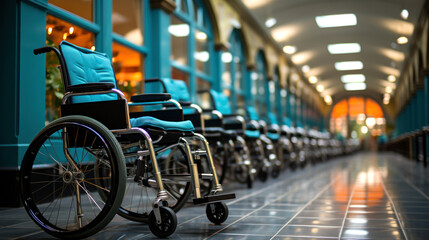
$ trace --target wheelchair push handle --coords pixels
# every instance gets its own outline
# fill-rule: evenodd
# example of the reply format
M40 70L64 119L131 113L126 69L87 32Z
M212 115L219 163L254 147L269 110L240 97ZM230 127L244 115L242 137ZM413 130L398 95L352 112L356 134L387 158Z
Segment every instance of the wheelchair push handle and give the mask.
M44 53L46 53L54 50L56 48L45 46L47 47L43 47L39 48L33 50L34 55L38 55Z

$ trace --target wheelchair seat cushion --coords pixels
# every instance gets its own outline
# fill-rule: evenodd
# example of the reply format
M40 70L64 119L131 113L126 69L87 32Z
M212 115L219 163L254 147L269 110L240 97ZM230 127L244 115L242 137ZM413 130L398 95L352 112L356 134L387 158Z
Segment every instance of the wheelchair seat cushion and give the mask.
M187 120L188 121L180 121L176 122L170 121L166 121L160 120L156 118L148 116L144 116L144 117L135 118L131 118L130 121L131 127L142 127L140 128L148 127L152 127L160 129L167 131L173 131L190 132L195 130L195 129L191 121Z
M268 131L267 136L268 138L272 140L278 140L280 136L278 135L280 134L269 132Z
M259 130L246 130L245 133L246 137L254 138L258 138L260 137L260 133Z

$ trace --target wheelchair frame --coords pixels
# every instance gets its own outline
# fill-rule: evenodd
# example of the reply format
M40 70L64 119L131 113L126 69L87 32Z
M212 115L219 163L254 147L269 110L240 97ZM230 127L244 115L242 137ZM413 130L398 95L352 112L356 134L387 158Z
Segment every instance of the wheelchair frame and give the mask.
M140 105L171 104L181 111L181 104L165 95L160 97L161 101L146 101L127 104L125 96L110 83L93 83L71 86L66 63L61 51L52 47L42 47L33 51L35 55L52 51L57 55L60 63L60 69L66 93L62 101L62 106L71 106L76 104L68 104L71 97L87 95L115 94L119 101L117 106L124 111L124 116L118 116L121 127L113 126L118 122L105 126L102 122L106 122L106 117L99 118L91 113L85 117L78 115L80 110L65 107L60 119L46 126L32 142L24 158L21 170L21 192L23 202L30 217L45 231L54 236L62 238L84 238L96 233L109 223L114 216L124 196L125 188L125 157L137 156L137 164L145 158L149 158L158 191L152 205L152 210L148 217L150 230L159 237L166 237L174 233L177 223L176 215L168 206L169 195L165 188L158 161L155 156L180 145L185 152L189 169L189 179L185 175L184 181L190 181L194 194L194 204L207 204L206 213L209 220L216 224L224 222L228 216L228 207L219 201L235 198L235 194L217 194L223 190L216 173L208 142L203 135L193 132L181 133L176 143L161 147L156 151L153 144L162 144L163 137L168 134L167 131L160 131L165 134L154 140L146 129L135 127L131 128L129 111L128 106ZM71 230L65 229L50 222L49 218L43 216L41 221L38 215L42 215L33 199L33 193L31 187L32 171L36 156L35 149L40 146L41 138L47 136L51 128L56 126L62 137L64 155L67 163L72 165L76 172L67 171L67 184L75 182L76 186L76 193L77 228ZM77 164L69 150L70 146L77 148L81 145L83 149L87 150L94 146L98 136L97 145L104 145L107 149L101 160L97 160L93 168L95 181L101 185L96 189L103 204L103 209L92 199L100 211L91 221L84 226L84 215L82 211L80 190L83 184L90 184L89 180L84 180L86 170L79 170L79 164L82 165L83 159ZM94 141L90 147L86 146L87 135L85 135L83 144L78 138L78 131L75 135L75 143L70 143L68 131L73 127L94 130L89 134L94 137ZM112 183L115 189L110 190L102 184L110 175L104 175L97 167L105 162L106 153L109 164L103 164L113 169L107 173L113 174L117 182ZM211 173L199 173L194 158L201 154L206 154ZM209 196L201 197L200 188L200 178L210 178L214 184ZM201 142L204 150L191 151L189 138L194 138ZM121 149L138 147L138 151L124 154ZM135 142L120 144L121 140L128 137ZM54 162L62 167L62 163L50 156ZM61 180L66 181L64 175L63 175ZM104 203L113 198L108 204ZM86 188L84 193L89 194ZM99 220L101 223L92 223ZM103 218L99 217L103 212Z

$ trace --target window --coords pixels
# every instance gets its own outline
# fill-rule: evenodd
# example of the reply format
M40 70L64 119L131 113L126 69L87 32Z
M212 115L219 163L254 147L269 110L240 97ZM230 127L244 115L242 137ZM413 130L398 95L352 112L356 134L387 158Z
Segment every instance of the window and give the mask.
M191 98L196 101L196 91L203 89L207 89L210 85L212 81L212 54L214 51L214 45L210 21L207 11L202 0L176 0L177 8L171 18L171 23L168 29L171 37L171 53L170 57L172 69L171 74L172 78L176 79L185 80L188 84L190 91Z
M234 30L231 34L229 39L230 47L229 51L223 53L221 58L224 65L225 72L222 75L222 88L224 92L229 98L231 103L232 109L243 112L245 105L246 101L244 84L246 75L246 64L243 46L240 34L238 30Z
M168 29L171 36L171 59L181 65L188 65L188 49L189 41L188 39L190 30L190 26L186 23L178 18L172 15L171 20L171 24Z
M362 126L366 126L370 135L375 136L379 136L385 132L385 120L383 111L379 104L370 98L358 97L349 97L338 102L333 108L331 114L330 125L331 131L338 133L346 137L354 136L358 138L366 135L361 130Z
M94 34L89 31L77 26L73 24L50 15L47 15L46 26L46 33L47 45L57 48L62 40L66 40L76 45L90 49L95 49L94 42ZM46 54L46 83L45 81L46 89L45 114L45 122L48 123L58 118L59 117L61 101L64 94L63 85L59 69L57 67L59 64L57 56L52 52Z
M252 78L252 90L253 88L252 95L254 92L255 106L261 119L265 119L270 108L269 90L266 66L266 62L262 50L258 54L256 62L256 77Z
M118 34L124 37L128 41L134 44L139 45L143 45L144 41L144 37L143 35L144 31L144 27L142 19L144 19L144 12L143 5L141 0L113 0L112 13L112 24L113 32Z
M107 53L112 56L112 63L118 82L118 88L123 91L128 98L134 94L143 92L144 64L144 60L148 51L144 46L144 18L147 10L144 6L149 0L112 0L112 22L102 24L112 24L112 28L101 28L98 23L94 22L97 17L93 14L101 12L106 13L104 10L111 8L108 4L96 4L94 0L77 0L73 1L55 0L48 0L49 6L46 19L46 33L47 45L57 47L62 40L66 40L78 46ZM46 105L45 118L47 123L59 117L59 107L63 94L62 83L58 69L58 61L52 53L48 53L46 60ZM101 38L107 34L112 36L113 42L106 42L106 40ZM99 46L96 45L96 39L98 43L104 43Z
M143 83L144 76L143 65L144 59L144 55L143 55L137 51L114 42L112 48L112 62L118 85L118 89L122 91L129 101L131 96L136 94L140 94L144 92L144 81Z
M76 0L72 1L56 0L48 0L49 3L76 15L90 21L94 21L94 1L92 0Z

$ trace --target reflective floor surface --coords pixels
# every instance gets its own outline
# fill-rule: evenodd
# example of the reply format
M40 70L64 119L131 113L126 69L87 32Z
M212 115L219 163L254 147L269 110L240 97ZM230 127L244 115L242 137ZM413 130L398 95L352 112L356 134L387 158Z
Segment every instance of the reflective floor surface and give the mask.
M271 179L264 183L256 182L252 190L244 189L244 186L225 186L227 192L236 192L237 198L228 202L230 213L228 220L222 225L216 227L207 220L204 207L186 207L177 214L179 224L175 233L169 239L429 239L429 170L416 163L392 153L359 153L349 156L341 157L322 163L305 167L293 172L289 170L282 173L278 179ZM46 234L31 221L23 208L18 209L0 209L0 239L44 239L53 237ZM102 231L91 237L91 239L155 239L146 225L137 224L116 216L112 222Z

